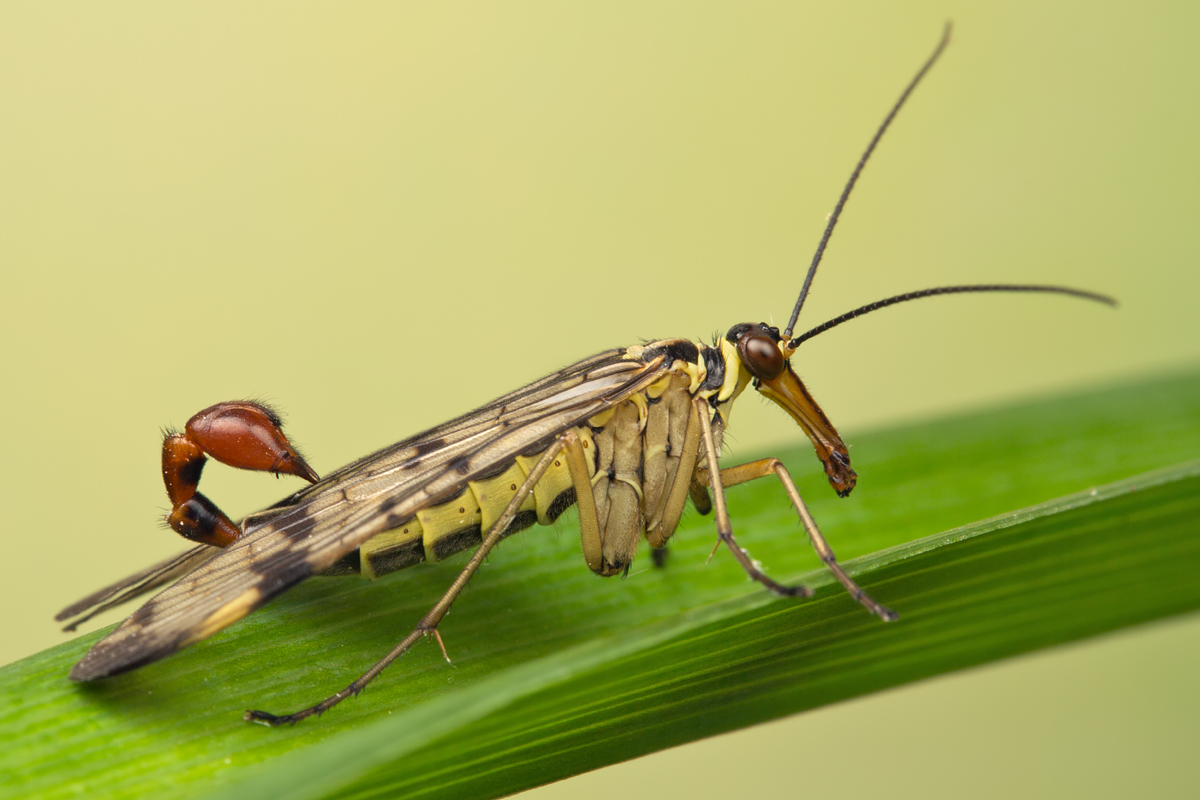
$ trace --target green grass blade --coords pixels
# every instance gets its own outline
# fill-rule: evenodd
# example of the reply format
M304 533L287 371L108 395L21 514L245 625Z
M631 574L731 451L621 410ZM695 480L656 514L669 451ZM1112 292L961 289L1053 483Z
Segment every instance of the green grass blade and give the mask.
M536 531L505 543L442 625L455 668L425 646L396 663L363 695L314 722L278 731L240 723L244 707L287 712L342 686L404 634L450 579L452 568L421 569L373 584L349 579L313 580L228 631L163 662L94 686L72 686L65 674L99 632L0 669L0 792L10 795L260 796L266 791L291 797L356 796L493 797L662 748L929 676L1200 607L1200 535L1200 376L1193 375L853 437L861 484L850 501L829 498L810 451L784 454L834 547L869 588L902 615L890 626L868 616L818 570L778 486L764 481L733 490L731 508L742 542L777 575L799 575L821 588L812 602L777 601L748 584L728 557L702 566L713 539L709 520L693 518L679 534L669 570L639 572L625 581L596 580L581 564L573 529L558 536Z

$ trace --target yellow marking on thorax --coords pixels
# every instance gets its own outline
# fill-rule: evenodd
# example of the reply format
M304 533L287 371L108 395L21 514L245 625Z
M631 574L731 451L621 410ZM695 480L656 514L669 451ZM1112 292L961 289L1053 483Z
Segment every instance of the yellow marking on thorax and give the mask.
M684 361L676 361L672 366L672 370L679 369L690 377L690 383L688 389L689 394L694 396L697 392L700 386L707 377L707 370L702 356L698 358L696 363Z
M647 398L644 392L640 392L629 397L629 402L633 403L637 408L638 412L638 429L639 433L645 429L648 412L648 403Z
M669 372L661 378L646 388L645 393L648 398L653 399L658 399L664 394L669 387L673 378L672 374Z
M723 383L717 395L718 403L724 403L735 398L743 391L750 381L752 377L742 364L735 346L723 338L720 343L725 362L726 369Z
M615 407L613 407L601 412L588 419L588 425L594 428L603 428L611 419L615 411Z

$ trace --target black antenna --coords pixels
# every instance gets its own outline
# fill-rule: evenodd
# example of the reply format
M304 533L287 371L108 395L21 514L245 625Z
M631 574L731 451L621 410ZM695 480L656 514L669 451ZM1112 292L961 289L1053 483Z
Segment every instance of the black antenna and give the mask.
M1101 294L1067 287L1036 285L1018 285L999 284L995 285L973 285L938 287L894 296L865 305L834 318L810 330L791 340L787 346L792 350L796 349L801 343L845 322L891 305L931 296L970 292L1037 292L1063 294L1082 298L1116 306L1117 302L1114 298Z
M949 42L953 24L947 21L942 37L932 54L907 86L878 129L857 164L842 192L837 204L829 219L808 271L797 301L783 335L785 339L790 337L808 293L825 249L849 196L865 165L886 130L917 85L939 57Z

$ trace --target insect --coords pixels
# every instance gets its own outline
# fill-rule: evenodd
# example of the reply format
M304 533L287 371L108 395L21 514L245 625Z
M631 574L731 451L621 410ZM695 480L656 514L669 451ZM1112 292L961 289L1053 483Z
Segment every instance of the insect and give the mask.
M371 578L476 548L446 592L408 635L357 680L315 705L285 716L248 710L246 720L278 726L322 713L360 690L419 640L433 637L445 653L438 626L471 576L501 538L537 523L549 524L571 505L578 505L584 560L591 571L606 577L627 572L643 537L655 551L667 546L689 499L701 513L714 513L718 537L751 578L781 597L807 597L807 587L781 585L766 574L736 541L723 489L762 477L779 479L821 560L857 602L886 622L898 615L869 596L842 570L783 464L772 457L730 467L720 465L721 444L733 402L750 386L786 411L810 438L833 490L846 497L857 483L845 443L792 368L791 358L803 342L844 322L897 303L943 294L996 291L1057 293L1113 304L1109 297L1077 289L1036 285L975 285L938 287L891 297L857 308L795 336L793 331L832 232L862 169L899 110L949 42L950 27L888 113L854 169L829 220L783 332L765 323L737 324L713 344L681 339L659 340L598 353L457 418L319 477L284 436L278 416L257 402L224 402L204 410L163 440L163 477L172 506L168 524L198 546L85 598L59 614L60 621L75 617L68 630L101 611L179 579L145 604L88 652L70 673L73 680L89 681L133 670L212 635L311 575L361 574ZM298 476L312 484L236 524L196 488L208 457L236 467Z

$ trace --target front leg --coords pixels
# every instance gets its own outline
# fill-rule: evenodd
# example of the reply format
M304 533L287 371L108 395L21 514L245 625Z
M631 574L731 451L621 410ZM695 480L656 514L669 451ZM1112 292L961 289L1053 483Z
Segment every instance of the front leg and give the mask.
M711 480L716 464L714 458L709 460L708 469L697 470L695 478L698 485L712 486L716 500L718 519L718 529L721 530L721 517L723 513L728 521L724 506L723 487L730 486L773 475L779 478L809 537L821 560L853 597L871 612L885 621L893 621L899 618L895 612L874 600L849 577L838 563L835 556L801 497L788 471L777 458L768 458L716 471L717 480ZM740 550L733 542L731 527L727 542L735 551L735 557Z
M754 561L746 550L737 544L725 500L714 436L707 414L707 400L697 397L692 400L692 413L689 426L695 425L699 430L700 446L704 450L705 467L697 466L693 482L686 480L682 472L677 479L677 484L681 484L687 493L695 483L711 486L713 506L719 539L717 548L723 541L751 579L761 584L773 593L782 597L810 597L813 591L804 585L786 586L770 578ZM700 476L707 476L703 481Z
M232 401L211 406L190 418L183 433L168 431L164 437L162 456L162 473L172 509L167 518L168 525L187 539L224 548L240 538L241 530L212 501L196 490L208 455L236 468L295 475L313 483L320 479L283 435L281 417L265 405L250 401Z

